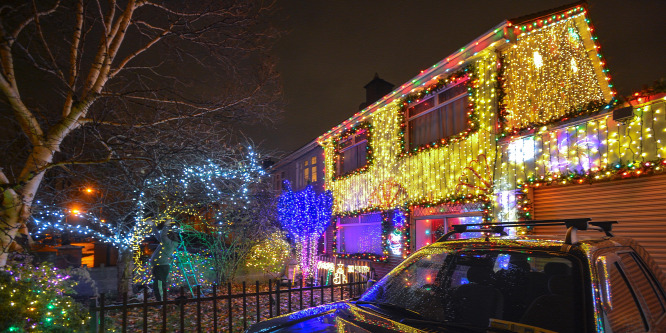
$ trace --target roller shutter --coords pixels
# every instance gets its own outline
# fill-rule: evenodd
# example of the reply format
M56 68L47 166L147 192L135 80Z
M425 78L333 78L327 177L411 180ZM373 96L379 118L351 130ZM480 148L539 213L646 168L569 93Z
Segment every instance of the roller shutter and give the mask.
M589 217L596 221L607 220L617 221L620 223L614 226L614 235L630 237L638 241L651 255L664 272L666 272L666 175L644 177L581 185L546 186L534 188L533 199L534 215L535 219L545 219ZM539 234L563 234L563 229L556 229L543 227L534 231Z

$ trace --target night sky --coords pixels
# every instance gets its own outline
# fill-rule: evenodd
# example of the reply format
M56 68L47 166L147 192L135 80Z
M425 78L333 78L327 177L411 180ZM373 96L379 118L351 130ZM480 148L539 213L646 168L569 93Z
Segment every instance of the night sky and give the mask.
M272 128L256 128L247 132L262 148L290 152L306 144L357 112L359 104L365 100L364 85L370 81L376 72L384 79L398 86L416 76L421 70L431 66L505 20L561 6L573 2L556 0L454 1L334 0L278 0L274 23L286 32L278 42L274 52L281 77L286 105L283 119ZM666 25L662 19L666 9L666 0L597 0L588 2L589 14L615 86L620 95L627 95L666 76L666 63L664 59L666 40Z

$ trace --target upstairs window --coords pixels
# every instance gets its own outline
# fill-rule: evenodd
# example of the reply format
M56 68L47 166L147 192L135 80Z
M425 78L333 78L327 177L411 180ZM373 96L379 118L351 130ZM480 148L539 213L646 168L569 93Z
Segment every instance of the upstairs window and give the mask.
M318 181L317 180L317 158L318 157L314 156L304 161L303 172L305 183L307 184Z
M338 142L337 146L336 161L336 176L343 176L361 168L365 167L368 161L367 155L368 143L367 137L368 133L368 129L360 129L355 133Z
M452 136L458 135L466 131L470 126L469 114L471 110L467 89L467 84L470 80L461 80L460 82L452 86L446 88L434 96L408 108L405 115L407 126L408 136L407 134L408 146L411 149L416 148L437 142Z

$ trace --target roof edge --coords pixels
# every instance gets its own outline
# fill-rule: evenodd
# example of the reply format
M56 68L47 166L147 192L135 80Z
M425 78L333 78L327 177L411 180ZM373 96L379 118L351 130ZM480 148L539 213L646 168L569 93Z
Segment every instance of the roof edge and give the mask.
M456 68L463 64L463 62L476 56L478 52L476 52L471 55L465 56L465 53L487 39L498 33L503 33L504 28L512 24L507 20L505 20L500 23L453 53L426 69L421 71L418 75L407 81L392 92L386 95L379 100L358 112L348 119L338 124L326 133L320 136L315 140L321 143L330 137L335 135L350 124L364 119L375 110L389 104L400 95L404 95L419 87L419 83L425 78L431 77L434 72L451 64L449 69ZM458 59L462 56L464 56L462 60ZM427 82L431 79L422 82Z
M515 25L518 25L526 22L535 20L539 18L549 16L558 13L567 11L579 6L583 6L587 10L587 0L583 0L572 3L564 5L554 8L534 13L514 18L507 20Z

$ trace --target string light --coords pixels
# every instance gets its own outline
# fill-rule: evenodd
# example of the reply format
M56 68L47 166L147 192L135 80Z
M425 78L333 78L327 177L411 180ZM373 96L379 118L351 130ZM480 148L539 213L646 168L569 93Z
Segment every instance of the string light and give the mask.
M264 241L253 246L246 260L246 267L258 268L267 273L275 275L279 273L284 265L286 257L288 258L292 248L286 240L286 235L283 231L277 230L269 235Z
M4 331L13 332L38 331L77 331L84 330L89 319L88 314L85 308L66 295L75 293L73 287L77 284L66 274L67 270L59 270L46 263L41 263L39 267L26 264L10 264L4 267L0 279L0 307L3 314L3 320L0 326Z
M443 203L476 202L486 202L481 189L472 188L456 189L464 168L482 153L491 161L494 157L493 115L496 106L493 102L496 95L496 72L497 58L493 51L480 56L479 60L446 77L441 77L432 85L393 101L369 115L372 135L373 165L360 174L344 178L334 178L334 170L335 140L324 141L326 182L326 188L332 191L334 198L334 213L339 216L355 215L389 209L386 205L379 204L376 198L391 191L380 190L390 183L394 183L393 189L400 188L394 207L402 207L405 212L410 205L434 205ZM404 113L410 102L415 103L458 80L466 82L471 106L468 127L464 132L447 138L437 143L423 146L409 152L405 150L404 123ZM468 179L472 184L482 184L480 179ZM384 236L388 238L388 230ZM383 192L378 195L378 189Z
M402 96L394 94L370 112L363 112L363 122L371 124L373 164L361 173L337 178L333 174L340 126L318 139L325 152L326 188L332 191L334 198L334 214L338 217L387 212L390 208L377 199L388 193L384 188L391 182L397 197L395 205L409 215L411 208L458 204L479 204L485 221L497 218L516 216L515 210L528 215L530 210L521 194L529 186L547 182L574 183L643 175L659 172L664 168L666 124L663 105L635 109L640 116L625 124L613 122L608 113L618 104L608 72L583 6L577 6L548 16L531 20L504 32L506 36L513 34L516 39L498 53L491 47L462 63L460 69L449 75L439 75L433 85L421 85ZM458 80L466 81L471 110L468 126L464 132L418 147L409 147L406 143L405 130L408 125L405 119L406 110ZM384 260L387 255L340 253L341 257L357 257ZM588 119L563 127L563 122L585 115ZM491 172L472 172L484 163L490 167ZM383 241L391 237L392 228L384 228ZM638 102L650 100L646 95L635 98ZM350 120L343 124L348 129L354 127Z
M134 219L130 225L107 223L93 213L72 210L68 211L60 207L42 205L38 201L32 219L37 228L32 234L38 236L57 233L69 232L84 236L91 237L124 250L132 250L135 270L133 279L135 283L145 282L145 277L150 275L150 269L144 262L141 245L146 238L152 235L154 225L167 220L181 219L188 216L201 221L210 220L212 216L204 216L212 211L216 212L212 217L215 222L208 227L214 233L234 222L224 218L224 213L231 209L246 209L251 201L251 187L261 182L267 175L259 162L259 155L249 146L238 160L217 162L209 159L203 164L186 166L170 175L153 178L146 181L143 190L136 192ZM148 202L160 202L160 213L156 216L147 216ZM75 215L81 221L91 225L71 224L67 220L70 213ZM197 196L192 195L192 189L196 189ZM215 207L224 207L224 209L215 209Z
M501 121L503 135L515 134L522 130L535 128L550 123L598 111L612 102L613 91L605 64L599 53L591 57L586 49L586 42L595 45L595 49L599 50L590 31L577 28L589 24L582 7L577 7L562 14L557 14L554 21L542 19L532 22L527 22L516 32L518 36L515 44L502 54L502 86L504 93L500 101L503 107Z

